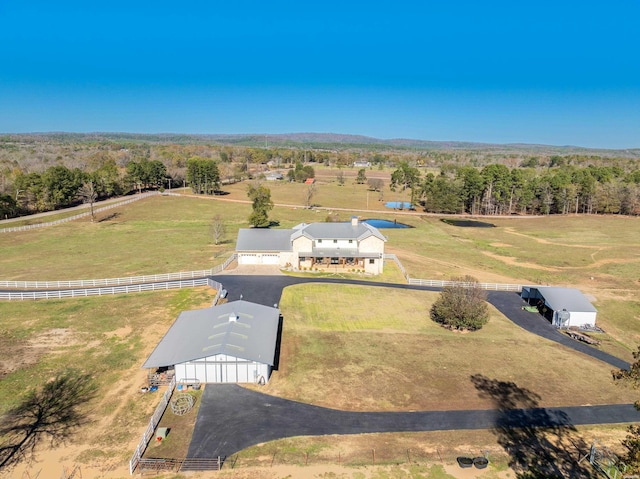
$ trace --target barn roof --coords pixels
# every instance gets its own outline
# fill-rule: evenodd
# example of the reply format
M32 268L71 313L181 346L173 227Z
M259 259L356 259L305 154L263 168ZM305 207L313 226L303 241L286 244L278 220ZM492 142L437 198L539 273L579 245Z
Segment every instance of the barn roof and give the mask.
M545 301L553 310L558 311L565 309L570 312L572 311L579 312L597 312L597 310L579 290L574 288L554 287L546 287L540 286L535 288L544 296Z
M280 312L278 309L240 300L208 308L182 312L145 362L142 368L150 368L168 366L215 355L223 354L248 360L273 365L274 361ZM235 317L236 321L231 321L229 317Z

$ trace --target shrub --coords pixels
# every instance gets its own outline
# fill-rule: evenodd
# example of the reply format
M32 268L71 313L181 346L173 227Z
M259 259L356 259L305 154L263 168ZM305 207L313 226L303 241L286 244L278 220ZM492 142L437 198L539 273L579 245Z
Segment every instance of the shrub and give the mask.
M488 308L486 302L486 295L485 291L479 288L479 284L475 278L468 276L461 278L454 278L455 285L445 287L439 297L433 305L431 309L430 314L432 320L452 329L464 330L479 330L488 320Z

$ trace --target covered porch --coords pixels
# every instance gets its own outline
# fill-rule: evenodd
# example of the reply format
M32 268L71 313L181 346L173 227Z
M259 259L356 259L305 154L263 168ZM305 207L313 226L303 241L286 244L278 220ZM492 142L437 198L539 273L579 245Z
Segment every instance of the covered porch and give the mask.
M354 270L360 270L364 271L370 268L366 267L369 263L374 264L379 259L380 255L376 253L366 254L368 253L359 253L354 250L315 250L311 252L301 252L298 256L298 269L303 270L317 270L347 272Z

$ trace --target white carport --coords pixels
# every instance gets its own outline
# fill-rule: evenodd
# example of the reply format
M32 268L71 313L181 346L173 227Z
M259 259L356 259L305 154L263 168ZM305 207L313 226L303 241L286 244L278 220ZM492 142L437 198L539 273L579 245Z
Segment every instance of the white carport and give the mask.
M144 364L142 368L155 368L174 367L176 381L208 383L262 383L268 381L273 367L276 362L275 358L280 319L280 313L278 309L240 300L204 309L182 312Z
M573 288L555 287L529 286L522 289L521 297L527 300L529 304L538 306L539 311L556 327L561 328L595 326L596 320L597 310L583 294L577 289Z

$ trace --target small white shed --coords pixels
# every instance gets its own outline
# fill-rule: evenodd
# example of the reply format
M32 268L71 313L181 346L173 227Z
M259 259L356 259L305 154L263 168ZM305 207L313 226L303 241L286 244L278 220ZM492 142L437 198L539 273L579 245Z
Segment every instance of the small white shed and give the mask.
M241 300L204 309L182 312L144 364L142 368L174 367L176 381L208 383L263 383L268 381L275 363L280 319L280 311L276 308L269 307Z
M522 289L521 297L526 300L531 305L536 305L542 314L556 327L561 328L595 326L596 320L597 310L584 295L577 289L573 288L555 287L529 286Z

